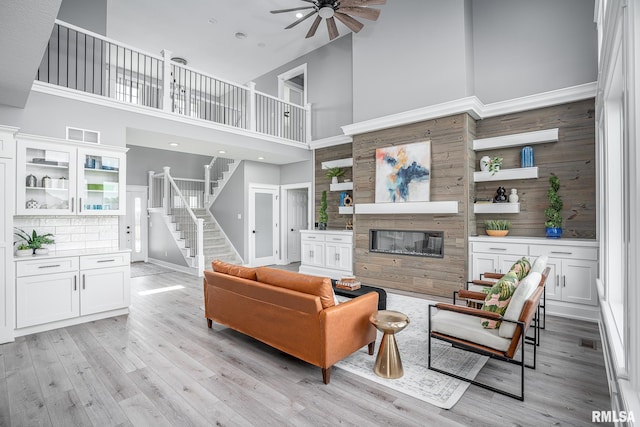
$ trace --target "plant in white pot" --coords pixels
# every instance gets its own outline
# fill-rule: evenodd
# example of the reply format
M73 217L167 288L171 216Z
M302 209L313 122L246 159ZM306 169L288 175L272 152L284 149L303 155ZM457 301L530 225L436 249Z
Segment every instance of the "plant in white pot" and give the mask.
M33 253L42 255L48 253L48 248L43 248L43 244L44 245L52 244L56 242L52 239L53 234L49 233L40 235L34 229L30 235L22 229L16 228L17 231L13 233L20 238L25 242L22 245L26 244L31 249Z
M29 256L33 255L33 250L29 245L25 243L22 243L17 246L16 251L16 256L21 257Z
M334 184L338 183L338 177L342 176L345 174L345 170L342 169L338 167L333 167L335 168L329 168L326 173L326 177L331 179L331 183Z

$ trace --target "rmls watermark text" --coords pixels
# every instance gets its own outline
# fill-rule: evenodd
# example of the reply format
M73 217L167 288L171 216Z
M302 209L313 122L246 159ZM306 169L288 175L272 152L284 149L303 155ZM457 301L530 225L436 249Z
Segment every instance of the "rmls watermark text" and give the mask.
M616 423L635 422L634 412L630 411L592 411L592 423L599 422L608 422L608 423L612 422Z

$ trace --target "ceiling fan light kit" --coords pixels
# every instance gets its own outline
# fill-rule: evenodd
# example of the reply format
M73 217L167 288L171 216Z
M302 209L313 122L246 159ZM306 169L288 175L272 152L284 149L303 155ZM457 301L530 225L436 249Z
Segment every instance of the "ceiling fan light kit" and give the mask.
M275 10L271 11L272 14L284 13L303 10L312 10L307 14L302 16L296 21L284 28L290 29L312 16L317 14L306 35L306 39L314 36L322 20L326 21L330 41L337 38L339 34L335 20L337 19L352 31L356 33L360 31L364 25L352 16L354 16L375 21L380 16L380 9L367 7L371 5L382 5L386 4L386 0L300 0L313 5L287 9Z

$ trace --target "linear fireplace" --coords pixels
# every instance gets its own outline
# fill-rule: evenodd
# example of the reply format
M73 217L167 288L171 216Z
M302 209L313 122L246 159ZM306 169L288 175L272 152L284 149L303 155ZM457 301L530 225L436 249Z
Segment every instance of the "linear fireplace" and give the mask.
M370 230L370 252L396 254L440 258L444 257L443 231L416 231L394 230Z

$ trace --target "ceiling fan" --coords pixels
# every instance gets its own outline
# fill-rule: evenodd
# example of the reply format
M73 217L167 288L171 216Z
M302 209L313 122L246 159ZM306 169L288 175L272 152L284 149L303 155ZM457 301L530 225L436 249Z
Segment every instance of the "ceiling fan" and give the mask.
M300 0L313 5L308 6L277 10L270 11L274 14L313 9L313 10L288 26L284 29L290 29L314 15L318 14L305 37L309 38L314 36L323 18L326 20L328 32L330 40L335 39L339 35L335 20L336 18L351 30L356 33L362 29L364 25L353 17L354 16L374 21L377 20L381 10L367 7L370 5L382 5L386 4L386 0Z

